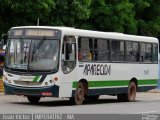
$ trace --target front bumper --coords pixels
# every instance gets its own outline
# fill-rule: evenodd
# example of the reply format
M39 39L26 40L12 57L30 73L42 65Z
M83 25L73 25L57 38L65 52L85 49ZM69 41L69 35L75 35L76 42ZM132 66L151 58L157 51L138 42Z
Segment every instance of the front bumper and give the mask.
M33 96L45 96L41 93L48 92L53 94L50 96L54 97L58 97L59 95L59 86L55 85L46 87L26 87L11 85L5 82L4 83L5 94L18 95Z

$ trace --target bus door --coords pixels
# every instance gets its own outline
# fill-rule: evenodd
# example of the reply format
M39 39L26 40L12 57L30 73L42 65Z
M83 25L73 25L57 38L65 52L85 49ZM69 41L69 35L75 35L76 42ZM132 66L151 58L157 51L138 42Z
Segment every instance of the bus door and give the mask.
M60 98L62 94L63 97L71 97L72 93L72 87L73 81L76 81L77 79L76 58L77 55L75 54L77 53L76 50L76 40L75 36L71 36L67 35L68 36L64 36L62 48L62 59L61 64L63 73L62 78L62 86L60 90Z

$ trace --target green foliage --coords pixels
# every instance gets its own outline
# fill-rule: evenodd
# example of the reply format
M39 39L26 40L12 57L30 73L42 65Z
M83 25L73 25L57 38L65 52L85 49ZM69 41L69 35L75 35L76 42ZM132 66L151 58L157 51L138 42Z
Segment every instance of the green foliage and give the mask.
M90 15L90 11L89 6L90 6L91 0L55 0L55 4L56 3L54 10L53 8L51 12L48 17L49 18L50 16L51 21L51 25L61 25L65 26L76 27L79 21L88 19Z
M95 30L109 31L118 32L128 33L132 34L136 34L136 25L137 25L136 21L134 17L135 14L134 11L132 11L134 5L128 2L130 1L126 0L102 0L96 1L98 0L93 0L91 6L91 15L89 21L87 22L94 23L93 25Z
M26 0L22 2L22 0L0 0L0 34L5 33L11 27L16 26L33 25L37 25L37 19L40 18L40 25L55 26L66 26L78 28L95 30L102 31L121 32L131 34L135 34L152 36L156 36L156 37L160 36L160 0Z
M137 34L142 35L150 36L154 36L156 37L160 36L160 1L158 0L130 0L130 2L131 2L135 5L134 8L135 13L136 11L136 15L135 17L138 24L137 28L138 32Z
M48 1L40 0L33 0L35 1L27 0L23 1L23 4L21 0L1 0L0 9L1 9L0 24L0 32L1 34L5 32L11 27L15 26L32 25L36 25L37 19L38 18L42 19L44 18L46 14L50 14L51 9L55 6L55 4L53 0L46 0Z

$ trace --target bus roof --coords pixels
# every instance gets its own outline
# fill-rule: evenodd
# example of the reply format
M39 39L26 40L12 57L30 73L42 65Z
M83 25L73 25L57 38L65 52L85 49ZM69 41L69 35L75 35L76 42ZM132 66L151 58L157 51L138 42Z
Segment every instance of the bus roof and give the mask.
M149 42L158 43L158 39L154 37L142 36L132 35L126 34L115 32L106 32L94 31L90 30L76 29L71 27L57 26L52 26L54 27L50 26L21 26L17 27L12 27L11 29L29 28L34 28L49 29L54 29L61 30L62 32L62 34L66 34L70 35L79 36L89 37L102 38L112 39L121 40L128 40L145 42Z

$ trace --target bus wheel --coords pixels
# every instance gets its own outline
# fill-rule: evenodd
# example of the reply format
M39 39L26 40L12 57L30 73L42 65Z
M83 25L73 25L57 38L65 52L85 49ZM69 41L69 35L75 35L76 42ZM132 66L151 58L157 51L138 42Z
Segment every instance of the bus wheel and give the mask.
M84 99L84 92L85 92L84 88L84 84L81 82L79 82L76 89L74 98L72 98L72 102L76 105L81 105L83 103Z
M128 101L130 102L134 102L136 97L136 92L137 88L135 82L133 81L131 81L128 88Z
M135 82L131 81L128 88L128 92L123 94L117 94L118 101L125 102L134 102L136 97L136 87L137 89Z
M32 103L38 103L41 97L33 96L27 96L29 102Z

